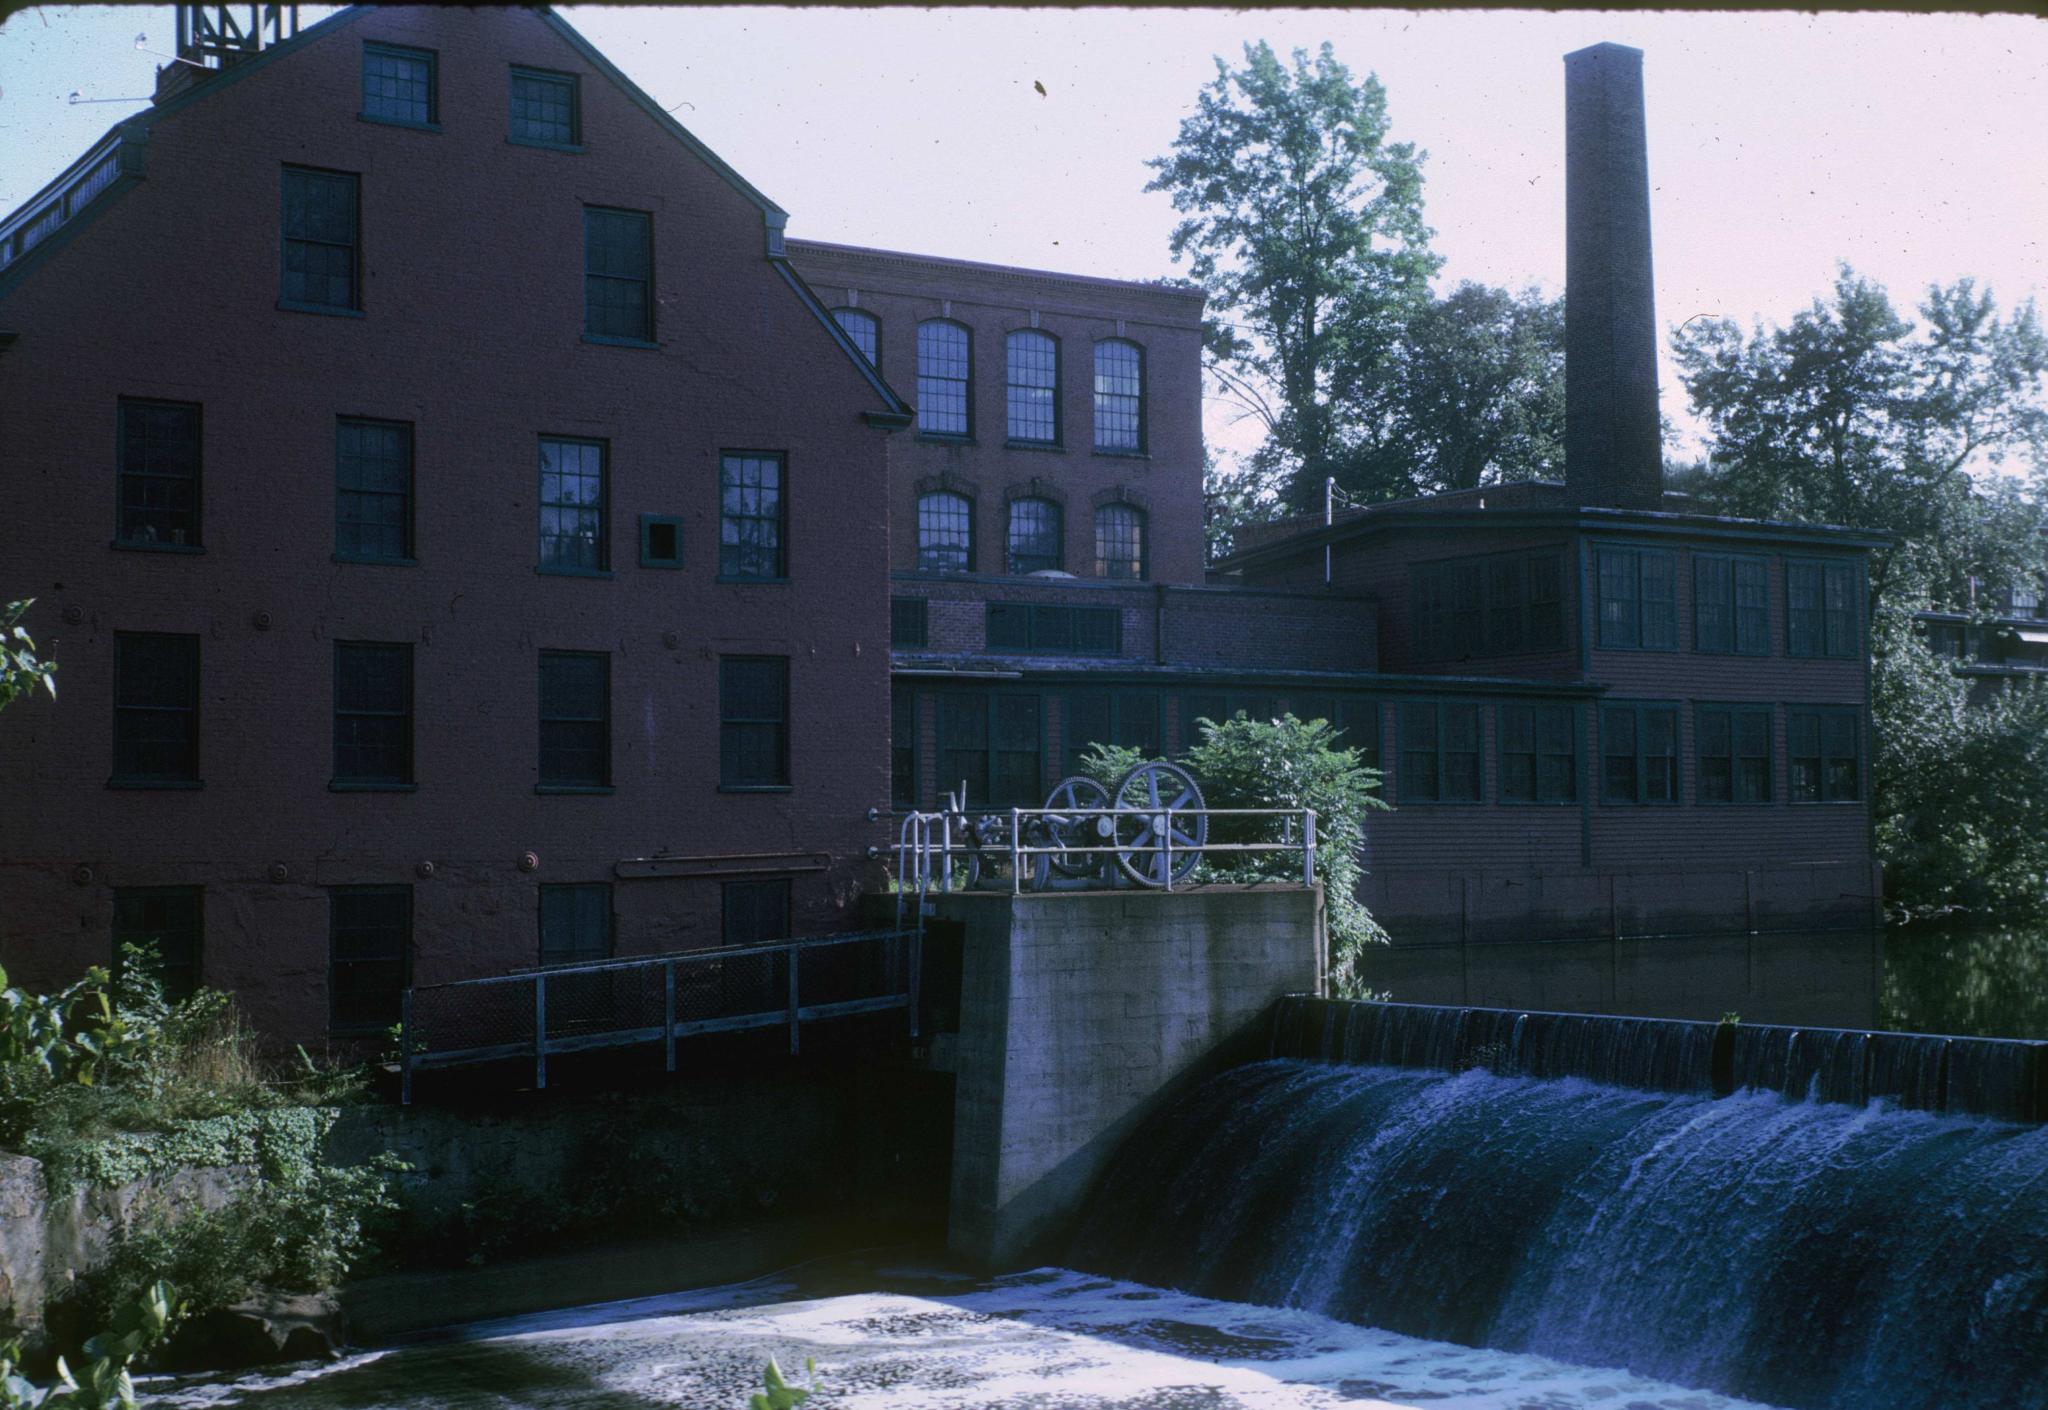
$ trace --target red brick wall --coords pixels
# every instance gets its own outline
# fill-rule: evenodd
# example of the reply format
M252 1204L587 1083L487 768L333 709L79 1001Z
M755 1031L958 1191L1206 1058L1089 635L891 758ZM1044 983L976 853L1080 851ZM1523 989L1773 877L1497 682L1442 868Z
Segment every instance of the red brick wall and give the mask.
M1203 570L1200 320L1202 295L1187 291L791 240L790 258L828 307L855 303L881 320L880 369L891 386L913 403L917 400L916 329L922 320L947 317L971 329L973 443L964 444L906 435L894 450L891 502L893 568L916 568L916 500L919 482L949 474L966 483L975 505L979 571L1002 573L1007 511L1005 493L1046 493L1064 502L1065 567L1084 577L1095 572L1093 510L1102 495L1125 495L1149 513L1151 577L1171 583L1199 583ZM1061 447L1053 449L1006 446L1005 337L1010 331L1036 326L1059 340ZM1146 445L1142 456L1096 452L1093 447L1093 355L1097 339L1124 337L1145 349Z
M537 882L606 881L621 857L823 851L830 867L795 874L800 929L831 924L868 868L858 853L881 836L861 812L887 799L886 442L857 419L879 399L766 259L762 214L528 10L378 9L168 115L149 132L145 180L112 200L0 305L0 324L21 333L0 364L13 508L0 522L7 595L37 596L29 624L60 669L60 699L20 703L6 714L0 777L0 956L12 974L42 982L106 960L113 885L206 884L205 980L241 991L258 1024L283 1037L312 1037L325 1029L328 884L414 882L416 977L428 982L534 962ZM115 630L189 631L203 637L202 791L109 791L111 648ZM204 555L112 550L116 398L128 394L205 404ZM329 793L333 641L339 637L415 643L416 793ZM364 318L325 317L278 310L280 163L361 172ZM417 568L333 563L335 417L407 419L416 425ZM536 796L538 650L611 652L614 797ZM609 437L611 581L536 574L537 435ZM792 792L744 796L718 793L718 654L785 653L792 659ZM581 203L653 211L658 351L582 343ZM788 452L790 582L747 586L716 584L719 450L728 446ZM379 38L439 51L441 132L358 121L361 42ZM618 882L618 950L631 953L706 943L719 934L716 882ZM581 73L584 153L531 149L506 142L508 63ZM637 516L682 516L685 568L638 568Z

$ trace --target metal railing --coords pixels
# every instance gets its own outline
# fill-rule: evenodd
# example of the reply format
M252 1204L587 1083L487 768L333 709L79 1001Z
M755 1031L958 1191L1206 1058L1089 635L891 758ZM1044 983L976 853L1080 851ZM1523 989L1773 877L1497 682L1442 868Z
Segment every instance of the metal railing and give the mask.
M1214 854L1287 853L1299 855L1302 885L1313 885L1318 822L1315 809L1107 808L1009 808L1006 839L992 847L974 837L973 815L958 811L913 812L903 816L894 848L898 886L898 925L903 924L904 896L951 890L958 861L993 858L1008 862L1012 894L1023 893L1028 864L1041 857L1066 861L1079 857L1121 858L1159 856L1158 880L1139 883L1170 891L1187 883L1186 857ZM1206 840L1207 819L1277 819L1281 837L1272 841L1224 842ZM1158 843L1118 842L1115 827L1143 818L1143 834L1159 837ZM1084 845L1067 839L1090 833L1105 840ZM1177 820L1203 820L1192 828L1176 828ZM1204 840L1174 843L1175 833Z
M660 1042L667 1071L675 1071L677 1040L694 1036L787 1026L790 1052L800 1052L802 1025L859 1014L906 1010L911 1038L918 1036L922 938L917 929L893 929L536 969L519 973L410 988L403 993L400 1042L401 1102L410 1104L415 1071L510 1060L532 1060L536 1088L546 1087L549 1056Z

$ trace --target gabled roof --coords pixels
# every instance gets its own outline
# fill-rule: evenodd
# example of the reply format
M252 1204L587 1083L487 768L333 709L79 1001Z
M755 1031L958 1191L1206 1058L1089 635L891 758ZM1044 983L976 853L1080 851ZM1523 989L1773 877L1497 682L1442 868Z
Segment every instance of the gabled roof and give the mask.
M81 157L0 223L0 299L122 192L142 178L147 134L158 123L235 82L350 25L378 7L355 4L246 59L216 71L183 92L115 125ZM887 411L867 414L871 423L888 426L905 425L914 412L862 355L819 300L787 264L783 234L789 215L685 128L552 8L543 6L535 11L541 20L693 155L762 213L765 257L885 404Z

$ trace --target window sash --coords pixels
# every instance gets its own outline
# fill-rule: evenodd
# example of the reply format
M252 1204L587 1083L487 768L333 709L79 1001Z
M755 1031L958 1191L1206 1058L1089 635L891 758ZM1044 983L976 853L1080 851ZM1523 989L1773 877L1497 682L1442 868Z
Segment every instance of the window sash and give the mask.
M1596 574L1599 587L1598 646L1610 649L1677 650L1676 554L1669 550L1603 546L1596 550Z
M412 714L412 646L406 643L336 642L333 773L335 782L407 785L413 782Z
M580 140L579 82L576 76L513 68L510 79L509 135L513 141L554 146L576 146Z
M1555 549L1534 552L1466 557L1415 565L1410 577L1412 646L1417 661L1448 660L1483 655L1506 655L1557 651L1563 648L1563 627L1561 559Z
M918 766L918 695L912 687L898 682L891 689L891 773L892 807L911 809L917 807L919 791Z
M196 886L115 888L110 958L118 973L123 945L131 944L155 951L157 972L167 998L176 1001L190 996L199 988L203 937L203 888Z
M973 503L964 496L949 492L939 491L920 495L918 502L918 570L929 572L968 572L973 570Z
M642 212L585 206L585 249L586 335L649 342L653 341L652 262L651 214Z
M1032 330L1018 330L1006 338L1007 384L1007 439L1029 444L1054 445L1059 442L1059 351L1057 341L1049 335Z
M280 300L299 307L354 312L359 306L358 290L359 202L359 175L288 166L283 169L281 207L282 278Z
M1758 557L1697 553L1693 554L1694 578L1695 651L1702 653L1760 655L1769 654L1769 563Z
M959 324L934 320L919 324L917 336L918 431L925 434L965 437L971 434L971 391L972 365L971 342L967 330Z
M604 442L543 436L539 443L539 564L544 569L575 572L602 572L608 570L608 453Z
M344 557L383 560L410 560L412 556L412 501L413 467L412 426L402 423L343 418L337 421L336 482L336 553Z
M1771 711L1769 707L1704 705L1695 706L1695 798L1701 804L1761 804L1773 801L1771 771Z
M538 962L544 966L599 962L611 958L614 948L614 922L612 886L607 883L573 883L565 884L542 884L539 888L538 931Z
M1063 566L1063 516L1059 505L1046 499L1028 498L1012 501L1009 507L1007 549L1008 573L1020 576L1036 571L1057 570Z
M784 787L790 784L789 733L789 659L782 656L721 656L720 661L720 784L729 788Z
M1787 711L1789 797L1793 803L1852 802L1862 800L1860 716L1854 709L1806 708Z
M1014 650L1077 655L1118 655L1122 650L1120 610L1106 607L1071 607L1059 605L990 602L985 609L985 647L991 651Z
M757 880L729 880L721 884L721 943L728 946L771 943L790 938L792 931L792 884L787 878Z
M1500 800L1504 802L1569 803L1577 802L1577 706L1556 704L1502 704L1498 710L1501 762Z
M928 601L920 597L891 597L891 647L922 648L928 646L929 630Z
M362 59L362 116L373 120L418 125L431 125L437 120L436 59L434 52L366 41Z
M721 460L720 578L740 580L779 580L787 576L786 537L786 461L780 453L729 452Z
M1653 704L1603 705L1600 716L1602 771L1601 802L1612 804L1675 805L1682 801L1679 762L1680 714L1676 706Z
M834 320L871 367L879 367L879 321L875 316L863 310L851 308L839 308L832 311Z
M1095 345L1093 422L1095 448L1102 451L1143 452L1145 424L1142 350L1135 344L1120 340L1104 340Z
M609 692L609 655L605 653L542 651L540 659L540 781L543 786L574 787L605 787L610 785Z
M329 997L331 1030L337 1033L365 1033L385 1030L401 1018L402 994L410 979L412 912L411 887L330 887Z
M1040 695L1011 692L984 693L958 691L939 694L939 789L944 794L965 781L969 807L1037 807L1043 800L1043 701Z
M1483 774L1481 762L1481 725L1478 705L1428 702L1403 702L1399 708L1400 766L1397 782L1401 802L1478 802L1483 800Z
M202 464L201 405L121 397L118 404L117 540L125 544L162 544L197 548L201 542L200 497Z
M115 651L115 729L113 777L129 781L194 782L199 778L200 640L195 634L117 633Z
M1159 692L1090 689L1069 691L1064 699L1062 722L1064 772L1069 775L1081 772L1083 754L1095 744L1138 749L1150 758L1164 754L1163 700Z
M1861 602L1859 565L1852 562L1809 560L1786 563L1787 603L1787 649L1790 656L1852 659L1861 653Z
M1114 580L1143 580L1148 574L1145 512L1134 506L1125 504L1110 504L1098 508L1095 513L1097 576Z

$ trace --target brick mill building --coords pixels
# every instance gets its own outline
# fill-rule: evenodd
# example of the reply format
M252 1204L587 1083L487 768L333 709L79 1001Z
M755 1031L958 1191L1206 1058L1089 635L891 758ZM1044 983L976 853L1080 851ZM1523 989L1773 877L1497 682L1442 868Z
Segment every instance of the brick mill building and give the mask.
M168 66L152 109L125 122L0 226L0 402L17 509L0 527L1 597L35 596L30 626L60 667L60 699L19 701L1 720L0 963L31 983L62 979L137 936L159 943L172 980L234 989L270 1032L346 1037L389 1025L402 987L602 954L647 954L842 928L894 829L868 812L929 805L964 781L974 803L1033 805L1093 740L1178 752L1201 719L1240 710L1328 718L1383 771L1396 811L1373 819L1368 901L1402 941L1867 924L1875 906L1860 538L1673 512L1659 486L1638 55L1606 45L1574 57L1573 103L1634 101L1634 154L1572 139L1571 475L1270 528L1221 565L1203 564L1198 292L783 238L786 217L548 10L349 9L301 33L222 43L184 10L180 44L221 67Z

